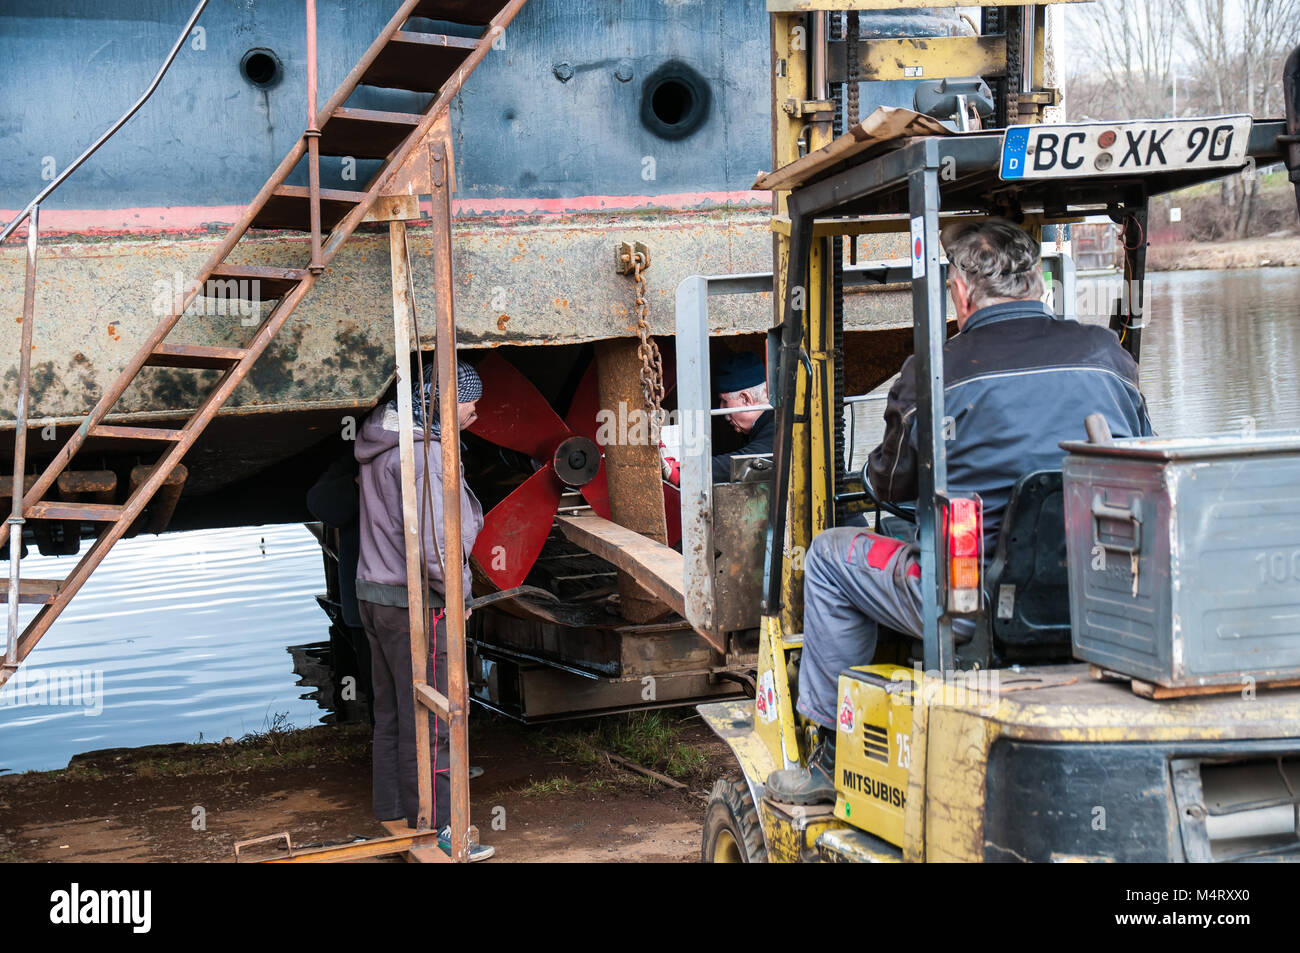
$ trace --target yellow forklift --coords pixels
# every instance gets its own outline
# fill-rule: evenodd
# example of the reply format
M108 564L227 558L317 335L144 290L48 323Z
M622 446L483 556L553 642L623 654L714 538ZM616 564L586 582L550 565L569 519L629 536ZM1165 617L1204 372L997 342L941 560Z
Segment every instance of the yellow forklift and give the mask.
M1175 440L1093 438L1063 447L1064 470L1025 474L1012 493L995 552L981 555L974 602L956 596L957 523L966 509L947 492L943 356L948 327L940 228L950 220L998 214L1037 230L1105 214L1124 231L1126 295L1115 302L1110 325L1134 359L1140 358L1147 208L1152 196L1285 160L1300 191L1297 103L1298 50L1287 65L1288 121L1256 121L1247 116L1075 124L1027 124L954 132L916 123L873 140L860 125L772 173L787 192L773 229L782 233L773 283L781 317L769 343L769 375L778 436L768 473L756 698L699 706L704 719L735 753L739 776L717 780L705 813L703 861L1203 861L1300 858L1300 573L1300 432ZM789 806L766 796L770 772L806 763L815 728L794 710L802 641L802 553L844 510L864 504L916 523L924 598L921 642L884 630L873 663L840 673L834 806ZM910 284L919 390L916 427L920 480L914 511L875 501L864 470L858 489L839 487L831 424L842 411L832 386L839 315L830 274L836 237L892 230L906 234L912 258L853 268L855 281ZM679 382L707 398L707 351L692 334L710 295L746 290L766 276L688 279L679 290ZM683 523L704 521L713 490L688 459L683 467ZM696 628L708 622L707 590L686 606ZM1056 309L1071 320L1072 287L1058 284ZM973 618L975 635L955 640L953 621ZM1051 262L1057 278L1070 273L1067 254Z

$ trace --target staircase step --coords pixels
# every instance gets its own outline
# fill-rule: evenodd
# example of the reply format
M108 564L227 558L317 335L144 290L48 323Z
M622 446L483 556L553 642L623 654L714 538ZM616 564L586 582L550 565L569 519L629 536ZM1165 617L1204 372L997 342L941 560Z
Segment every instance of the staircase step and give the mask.
M65 501L38 501L29 506L24 515L27 519L73 520L81 520L97 522L115 522L123 511L122 505Z
M464 37L397 31L358 82L362 85L392 88L436 94L476 46L477 40Z
M487 25L506 5L505 0L451 0L425 0L416 6L411 16L475 25Z
M151 440L155 441L174 442L180 440L184 432L178 429L169 429L132 426L104 425L93 426L87 435L91 437L104 437L120 439Z
M386 159L412 133L423 117L416 114L341 107L333 112L323 126L320 141L320 153L327 156L347 156L366 159Z
M224 369L242 360L247 352L241 348L178 344L160 344L146 361L146 366L206 369Z
M304 186L282 185L274 191L252 223L252 228L310 231L309 189ZM341 190L320 189L321 223L322 232L328 232L365 198L366 193Z
M307 273L305 269L297 269L244 265L225 263L214 269L204 287L204 296L234 300L263 301L281 298L293 290Z
M19 592L18 603L23 604L48 604L52 601L65 580L34 579L22 578L19 582ZM0 603L8 603L9 590L7 580L0 580Z

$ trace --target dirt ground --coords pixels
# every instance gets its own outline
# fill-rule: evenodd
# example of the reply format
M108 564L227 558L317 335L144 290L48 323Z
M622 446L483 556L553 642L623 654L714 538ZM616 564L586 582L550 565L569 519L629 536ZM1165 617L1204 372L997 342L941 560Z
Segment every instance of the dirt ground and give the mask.
M322 726L300 731L273 732L223 745L172 745L98 752L78 757L65 770L0 777L0 859L11 862L108 861L234 861L234 842L287 831L297 848L386 835L371 814L369 728L362 726ZM531 728L477 713L471 724L471 761L486 773L471 783L471 814L484 842L497 847L496 862L690 862L698 859L705 800L715 778L734 770L729 751L690 709L672 713L645 713L578 722L564 727ZM678 779L684 789L647 778L603 758L606 751ZM258 848L258 857L274 854L276 848Z

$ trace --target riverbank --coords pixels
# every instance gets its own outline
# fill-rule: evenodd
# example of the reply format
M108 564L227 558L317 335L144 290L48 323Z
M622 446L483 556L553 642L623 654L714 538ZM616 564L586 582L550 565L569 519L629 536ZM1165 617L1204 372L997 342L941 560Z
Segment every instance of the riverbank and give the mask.
M232 862L235 842L288 831L295 845L323 845L386 835L371 814L369 728L349 724L295 730L280 727L220 744L177 744L94 752L74 758L66 769L0 777L0 859L7 862L110 861ZM471 814L484 842L496 846L498 860L509 862L633 861L688 862L698 859L705 800L714 779L735 769L729 751L690 709L594 719L559 727L527 727L477 711L471 723L470 759L486 773L471 783ZM620 758L662 774L673 783L656 780L619 765Z
M1225 242L1184 242L1149 246L1147 256L1147 271L1227 270L1266 267L1300 267L1300 236L1256 238Z

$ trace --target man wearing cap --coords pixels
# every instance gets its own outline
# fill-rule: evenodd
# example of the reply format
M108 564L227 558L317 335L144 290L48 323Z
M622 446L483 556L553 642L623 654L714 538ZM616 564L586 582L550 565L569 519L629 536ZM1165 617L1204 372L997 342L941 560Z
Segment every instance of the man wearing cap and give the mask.
M413 697L404 523L402 507L398 401L394 399L371 413L359 432L354 453L359 465L360 503L360 547L356 583L358 606L371 651L374 714L373 773L374 812L378 821L404 820L413 828L418 820L417 752L415 743L416 705ZM445 572L462 572L465 593L470 592L471 576L468 559L483 524L481 505L460 475L462 554L444 553L441 436L435 366L430 362L412 392L416 486L421 498L422 550L429 583L430 633L428 684L445 695L447 688ZM420 706L419 717L428 719L433 747L433 821L443 850L450 853L450 752L448 727ZM458 424L463 430L476 420L475 403L482 395L482 384L471 364L457 363ZM470 861L485 860L495 852L486 845L471 844ZM425 476L426 451L432 494L422 493ZM426 429L424 415L427 406L431 420Z
M945 342L943 355L947 488L953 497L980 496L983 502L985 552L992 552L1013 485L1027 472L1061 467L1060 441L1085 439L1084 420L1090 414L1103 413L1114 436L1151 435L1145 402L1138 388L1136 363L1108 328L1061 320L1044 303L1039 243L1015 224L994 218L948 226L941 237L949 263L949 286L959 333ZM775 771L767 779L767 793L778 801L797 804L833 802L838 675L846 669L872 662L879 623L919 639L923 628L918 546L848 526L824 531L815 538L805 560L803 646L799 671L797 710L818 726L818 741L805 768ZM918 493L917 406L918 385L915 359L908 357L887 399L884 439L869 457L869 482L879 498L889 501L914 500Z
M719 394L720 405L725 408L739 408L736 412L728 415L727 420L737 432L746 438L746 444L737 451L714 455L712 459L712 476L714 484L729 482L731 478L731 459L735 456L771 453L774 447L775 425L773 411L747 408L761 408L768 403L765 365L758 356L750 353L731 353L722 360L714 377L714 385ZM674 485L679 485L679 462L671 457L664 459L664 477Z

